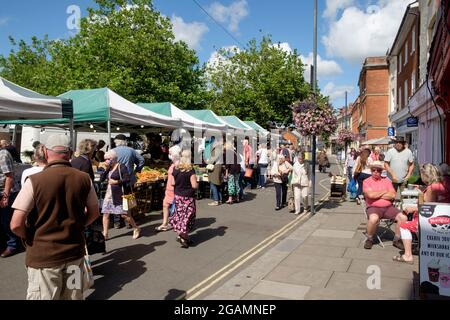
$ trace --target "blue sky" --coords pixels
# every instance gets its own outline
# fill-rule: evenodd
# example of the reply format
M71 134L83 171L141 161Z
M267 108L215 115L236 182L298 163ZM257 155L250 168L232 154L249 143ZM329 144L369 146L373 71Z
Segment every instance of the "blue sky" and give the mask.
M196 0L219 24L228 30L233 36L229 35L199 8L194 0L154 0L155 8L172 20L176 37L187 42L190 47L196 50L201 62L209 62L218 48L225 47L246 45L248 41L270 33L274 42L279 42L285 50L296 49L303 57L305 63L310 63L313 46L313 0ZM359 73L364 57L371 56L384 55L393 41L407 5L412 0L319 0L318 41L318 72L319 84L323 92L329 95L335 107L344 106L344 91L349 91L349 102L353 102L358 93L358 81ZM94 0L46 0L42 1L24 0L3 2L0 14L0 54L7 55L11 49L8 36L28 41L34 35L41 39L47 33L51 39L67 38L74 32L66 26L71 14L66 12L71 4L81 8L81 15L85 16L87 7L95 6Z

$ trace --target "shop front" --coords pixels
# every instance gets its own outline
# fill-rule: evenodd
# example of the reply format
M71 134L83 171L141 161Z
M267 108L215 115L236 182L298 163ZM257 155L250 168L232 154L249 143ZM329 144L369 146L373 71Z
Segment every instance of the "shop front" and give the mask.
M412 121L413 115L408 107L406 107L391 116L392 127L395 127L395 136L403 136L408 144L409 149L413 152L414 157L417 159L419 154L418 150L419 146L418 124Z

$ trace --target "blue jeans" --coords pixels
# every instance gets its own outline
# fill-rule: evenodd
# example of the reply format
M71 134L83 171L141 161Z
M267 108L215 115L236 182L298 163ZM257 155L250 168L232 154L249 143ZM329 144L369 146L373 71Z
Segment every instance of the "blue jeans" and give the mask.
M259 172L258 185L261 187L265 187L266 183L266 177L268 164L258 164Z
M364 173L360 173L357 178L358 184L358 188L357 192L356 197L358 197L363 194L363 181L368 178L372 176L369 174Z
M210 188L212 192L212 197L214 201L220 201L221 203L222 199L221 186L210 183Z
M347 173L348 181L350 182L353 176L352 169L354 168L349 166L347 168Z
M244 189L246 186L246 182L244 177L245 175L245 171L241 169L240 175L239 178L239 189L240 187L239 195L240 199L243 199L243 197L245 194Z
M281 207L286 205L287 201L287 193L288 189L287 184L283 183L274 183L275 187L276 195L276 207L281 208Z
M0 223L5 235L7 247L11 249L18 249L19 243L19 238L11 231L10 227L11 219L13 214L13 210L11 207L18 193L11 193L9 197L9 199L8 206L4 208L0 208Z

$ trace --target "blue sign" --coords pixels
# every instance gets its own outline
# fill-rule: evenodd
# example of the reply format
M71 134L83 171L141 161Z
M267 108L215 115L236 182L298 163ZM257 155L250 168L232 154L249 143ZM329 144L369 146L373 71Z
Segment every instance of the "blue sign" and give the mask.
M418 127L418 117L410 117L408 118L407 119L407 127Z
M393 127L388 127L388 135L389 137L394 136L395 136L395 128Z

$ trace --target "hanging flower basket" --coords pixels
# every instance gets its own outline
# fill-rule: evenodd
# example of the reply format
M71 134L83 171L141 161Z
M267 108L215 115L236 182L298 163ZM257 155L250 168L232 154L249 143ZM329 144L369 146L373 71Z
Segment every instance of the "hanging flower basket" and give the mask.
M315 135L330 135L334 133L337 127L336 117L331 106L327 104L321 105L309 100L297 102L292 105L293 115L293 120L298 130L298 132L304 136Z
M346 142L347 143L352 142L356 140L356 135L351 131L347 129L342 129L338 132L337 143L344 146Z

